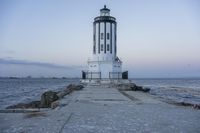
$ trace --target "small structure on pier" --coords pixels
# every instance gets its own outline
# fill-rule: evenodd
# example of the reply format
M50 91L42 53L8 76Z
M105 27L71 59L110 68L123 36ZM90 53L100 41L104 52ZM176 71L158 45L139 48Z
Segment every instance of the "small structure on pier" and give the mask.
M82 71L82 79L128 79L128 71L122 72L122 62L117 55L117 25L116 18L111 16L110 15L110 9L108 9L105 4L104 8L100 9L100 16L94 18L93 27L93 39L92 58L88 59L88 70L86 71Z

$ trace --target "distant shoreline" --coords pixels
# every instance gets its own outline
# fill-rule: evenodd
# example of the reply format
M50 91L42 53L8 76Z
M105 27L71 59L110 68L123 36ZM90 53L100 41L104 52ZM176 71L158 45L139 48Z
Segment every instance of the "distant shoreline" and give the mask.
M81 79L78 77L0 77L0 79Z

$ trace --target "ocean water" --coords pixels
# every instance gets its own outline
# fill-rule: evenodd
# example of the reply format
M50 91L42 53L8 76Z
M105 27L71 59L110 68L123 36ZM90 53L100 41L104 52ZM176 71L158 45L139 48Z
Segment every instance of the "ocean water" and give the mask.
M41 94L46 91L49 90L60 90L72 83L79 83L80 80L78 79L61 79L43 78L29 78L31 79L25 78L14 79L4 78L0 78L0 109L2 109L10 105L17 104L15 103L29 102L33 100L40 100Z
M0 109L2 109L10 105L23 102L29 102L33 100L39 100L41 96L42 93L48 90L60 90L71 83L79 83L80 79L63 79L41 78L29 78L31 79L24 78L16 79L0 78ZM138 85L139 85L151 88L150 94L167 99L169 99L177 101L183 101L193 103L200 104L200 79L131 79L132 81Z
M172 79L132 79L132 82L136 83L138 85L151 88L151 89L150 93L159 97L161 97L165 99L171 100L179 102L186 102L196 104L200 104L200 78L174 78Z

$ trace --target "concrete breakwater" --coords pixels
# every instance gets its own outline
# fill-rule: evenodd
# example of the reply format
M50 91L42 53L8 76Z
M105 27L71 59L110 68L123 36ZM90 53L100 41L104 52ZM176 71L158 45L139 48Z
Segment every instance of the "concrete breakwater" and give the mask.
M63 98L65 96L73 92L73 91L82 90L86 84L71 84L67 86L60 91L56 92L57 91L48 91L44 92L41 96L41 100L36 101L32 101L28 103L20 103L13 105L7 107L6 110L1 110L1 112L20 112L30 112L30 108L31 110L32 108L34 112L35 111L38 109L43 108L52 108L52 109L56 108L59 104L59 100ZM151 89L146 87L138 86L136 84L128 82L122 83L118 82L120 83L110 83L105 85L108 85L109 87L113 87L117 89L124 95L130 98L132 96L130 96L123 92L125 91L139 91L147 93L145 92L150 92ZM179 106L186 106L191 107L195 109L200 109L200 105L198 104L194 104L181 101L175 101L164 99L162 99L162 101ZM95 84L98 85L102 85L100 84ZM26 109L29 109L29 110L26 111ZM104 85L106 84L101 84ZM93 85L95 85L94 83ZM25 110L22 110L23 109Z
M127 133L138 132L181 132L185 133L190 132L200 132L199 126L200 118L199 119L200 114L199 110L196 110L189 108L181 106L177 106L164 102L158 98L148 93L144 93L143 91L132 91L129 87L129 89L126 88L130 85L103 84L85 84L83 88L79 91L74 91L68 95L63 96L59 101L60 104L54 109L42 110L38 112L34 112L30 113L28 112L16 113L0 113L0 132L5 133L11 133L24 132L33 133L37 132L60 133L70 132L71 133L77 133L92 132L101 133L105 132L112 133L119 133L123 132Z
M53 109L57 107L59 103L59 100L63 98L65 96L73 92L74 91L80 90L84 88L85 87L81 84L75 85L77 84L71 84L67 86L62 90L57 92L49 90L49 91L44 92L41 96L41 100L33 101L26 103L20 103L6 107L7 111L5 109L5 112L10 112L14 113L19 112L26 112L25 110L21 110L24 109L29 109L27 112L31 110L32 108L34 112L36 110L34 109L47 108L53 108ZM141 86L137 86L136 84L132 83L123 83L118 84L110 84L110 86L114 87L120 90L121 92L122 90L138 91L149 92L150 90L150 88L145 88ZM3 112L3 110L0 111Z

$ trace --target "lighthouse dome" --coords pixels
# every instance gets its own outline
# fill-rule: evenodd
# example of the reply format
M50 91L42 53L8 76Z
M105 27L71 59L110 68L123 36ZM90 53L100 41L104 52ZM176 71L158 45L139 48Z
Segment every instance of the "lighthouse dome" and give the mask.
M105 8L100 9L100 15L103 16L110 16L110 9L107 8L105 4L104 7Z

